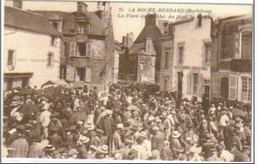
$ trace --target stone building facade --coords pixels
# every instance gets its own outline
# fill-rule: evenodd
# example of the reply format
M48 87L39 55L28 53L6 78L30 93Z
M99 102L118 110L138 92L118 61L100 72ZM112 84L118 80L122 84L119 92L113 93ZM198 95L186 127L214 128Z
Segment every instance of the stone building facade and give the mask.
M61 48L62 50L60 72L60 78L77 86L82 86L86 84L91 88L95 86L104 91L108 90L110 84L116 82L114 76L116 70L115 63L115 46L113 28L111 10L109 2L97 2L97 11L93 12L88 11L88 5L83 2L77 2L77 11L73 13L57 11L34 11L48 17L53 25L58 29L59 29L62 36L62 43Z
M190 99L194 97L201 99L204 94L210 98L210 68L211 46L211 39L210 35L212 19L207 16L198 15L197 17L192 17L188 18L172 23L165 23L164 35L162 38L161 68L160 85L160 89L164 91L172 92L176 92L179 98L186 98Z
M145 81L149 81L155 83L159 83L160 64L160 60L161 48L160 39L162 35L160 30L156 23L156 14L147 14L145 17L145 25L141 32L131 46L127 47L121 52L120 57L119 76L121 80L135 81L140 82Z
M212 29L212 37L213 43L212 52L212 63L211 67L212 75L212 97L221 98L246 102L251 102L252 86L252 25L252 15L242 15L240 16L236 16L219 19L213 24Z
M5 7L4 26L4 40L3 59L3 78L4 80L3 91L7 91L14 88L34 87L41 88L42 84L50 80L54 82L60 82L59 78L60 56L60 45L61 43L60 38L60 34L49 22L47 18L39 14L28 11L22 10L22 1L14 1L14 7L8 6Z

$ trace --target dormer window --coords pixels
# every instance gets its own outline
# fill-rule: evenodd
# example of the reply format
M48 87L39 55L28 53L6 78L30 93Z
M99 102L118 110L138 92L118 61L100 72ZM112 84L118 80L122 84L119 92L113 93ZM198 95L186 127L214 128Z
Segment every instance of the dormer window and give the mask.
M78 29L78 33L83 34L87 33L86 32L86 24L79 24Z

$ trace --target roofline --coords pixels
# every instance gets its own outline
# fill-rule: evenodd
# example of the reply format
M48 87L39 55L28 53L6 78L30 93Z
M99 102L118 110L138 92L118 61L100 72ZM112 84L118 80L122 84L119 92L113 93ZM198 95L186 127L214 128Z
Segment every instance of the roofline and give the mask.
M224 22L232 21L236 21L238 19L247 19L251 18L252 20L252 15L250 14L244 14L242 15L232 16L224 18L220 18L219 21Z
M61 34L57 35L59 34L47 33L48 32L44 33L46 32L41 32L34 30L29 29L20 27L7 24L5 24L3 25L9 27L22 30L27 31L34 32L35 33L48 35L57 36L61 37Z
M42 14L36 13L31 10L25 10L18 8L10 6L5 6L6 9L6 7L9 8L7 7L11 8L22 11L22 12L26 12L32 14L44 17Z

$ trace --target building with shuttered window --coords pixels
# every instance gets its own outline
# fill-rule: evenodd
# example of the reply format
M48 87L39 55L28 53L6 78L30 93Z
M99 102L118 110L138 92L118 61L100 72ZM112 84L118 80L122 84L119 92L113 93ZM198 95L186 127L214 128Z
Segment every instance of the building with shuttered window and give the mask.
M130 45L124 47L120 54L119 59L119 80L135 81L140 82L147 81L155 83L159 83L160 63L161 46L160 41L162 35L160 30L157 25L156 14L147 14L145 17L145 24L142 30L134 42Z
M162 39L161 63L160 84L160 88L162 91L175 92L177 93L178 97L192 99L190 98L195 97L201 99L204 94L210 98L210 69L211 47L211 37L210 35L212 19L208 16L203 16L199 14L195 18L194 16L183 19L173 23L169 22L163 22L164 31Z
M48 18L36 13L28 11L22 10L22 1L14 1L14 6L5 6L4 35L3 33L4 38L3 61L4 88L3 89L4 91L8 91L14 88L22 88L30 86L32 87L36 86L40 88L42 84L50 80L55 82L59 81L60 51L60 34L49 22Z
M115 56L115 47L113 30L111 10L109 2L97 2L97 11L92 12L88 11L88 5L83 2L77 2L77 12L48 11L35 11L48 17L51 23L59 29L62 36L61 54L60 77L70 83L76 84L76 86L82 86L86 84L91 88L95 86L102 90L107 90L110 84L116 82L115 76L117 70Z
M212 38L213 42L212 53L212 97L222 98L226 99L235 100L246 102L250 102L251 100L252 82L251 78L252 68L252 15L242 15L240 16L236 16L219 19L213 24L212 29Z

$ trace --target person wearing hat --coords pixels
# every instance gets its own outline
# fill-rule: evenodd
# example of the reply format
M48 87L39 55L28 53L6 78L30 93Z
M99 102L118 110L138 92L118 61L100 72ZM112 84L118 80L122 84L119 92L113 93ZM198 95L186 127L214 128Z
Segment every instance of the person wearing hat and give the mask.
M107 145L104 145L100 147L97 149L96 157L95 155L96 159L109 159L110 157L108 155L108 149L109 149Z
M158 126L154 126L152 129L152 132L154 136L153 136L151 141L152 145L152 150L156 150L155 149L160 151L162 150L164 146L163 143L166 138L165 134L163 132L159 131L159 127Z
M112 134L113 126L112 112L111 110L107 110L105 116L104 116L102 121L101 122L101 129L103 129L104 133L104 135L108 137L109 136Z
M164 141L164 146L161 152L161 159L164 160L171 160L172 158L172 152L170 148L170 142L167 140Z
M33 138L32 143L32 144L29 149L29 152L28 157L31 158L40 158L43 154L43 145L39 142L41 142L41 140L40 136Z
M147 152L146 148L147 149L151 148L150 147L148 144L150 143L144 143L145 138L146 140L146 134L144 132L140 132L142 133L139 133L137 137L135 145L134 143L131 148L136 150L138 155L137 154L137 159L140 160L144 160L149 157L150 154L148 153L151 153L151 149L150 152Z
M86 159L87 155L87 144L90 140L88 137L80 135L82 136L79 137L78 144L79 145L77 151L78 149L79 155L78 153L78 158L85 159Z
M50 145L45 146L44 150L44 154L43 154L42 158L53 158L53 153L55 149L52 145L48 144Z
M29 149L29 145L26 139L26 135L22 130L18 129L16 130L20 133L18 133L18 139L14 140L11 144L10 147L11 149L9 153L8 157L15 158L26 158L28 154Z
M175 130L176 131L173 131L170 137L170 147L172 151L173 149L173 157L175 160L178 156L180 152L181 154L184 150L184 149L182 145L180 140L181 134L179 131Z
M48 103L45 101L43 101L43 107L40 109L42 110L40 114L37 119L40 122L43 129L43 137L45 140L48 136L48 127L51 121L51 117L52 113L49 111L48 112L49 107Z
M123 145L121 134L123 127L124 127L123 124L117 124L117 126L114 132L109 138L108 142L109 150L110 151L109 154L110 155L114 153L116 151L120 149Z

